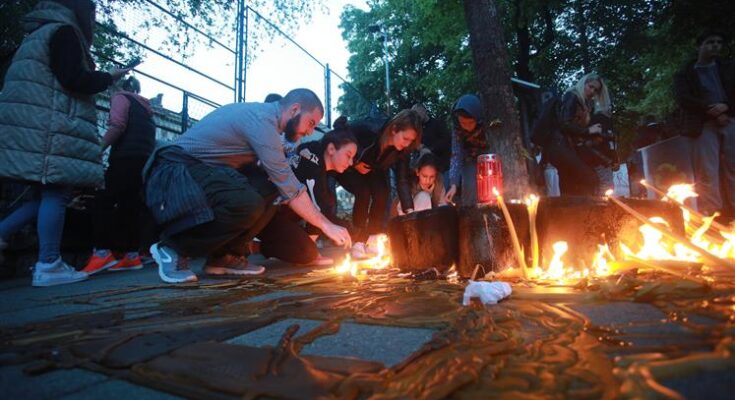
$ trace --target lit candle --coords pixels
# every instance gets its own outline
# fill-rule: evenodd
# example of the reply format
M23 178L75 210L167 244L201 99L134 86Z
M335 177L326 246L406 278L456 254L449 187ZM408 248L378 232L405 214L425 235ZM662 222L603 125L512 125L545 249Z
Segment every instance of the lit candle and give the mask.
M532 270L535 271L539 266L539 253L538 236L536 228L536 220L538 207L540 198L532 193L527 199L526 202L528 210L529 219L532 259Z
M501 209L509 229L510 234L514 249L515 254L519 264L522 270L524 278L528 278L527 266L523 254L512 219L505 203L502 195L498 192L496 188L493 188L493 192L496 196L498 205Z
M705 216L692 208L683 203L676 202L680 208L689 212L691 216L695 217L699 221L704 221ZM667 194L653 185L648 183L646 180L640 180L641 185L651 190L663 198L667 198ZM712 221L711 226L721 231L730 232L730 229L723 225L715 221Z
M725 259L720 258L693 244L687 239L662 227L657 224L650 224L650 220L618 199L612 196L613 190L609 190L605 193L607 198L613 202L625 211L641 222L647 224L668 238L683 245L716 265L723 264L731 268L735 269L735 263Z

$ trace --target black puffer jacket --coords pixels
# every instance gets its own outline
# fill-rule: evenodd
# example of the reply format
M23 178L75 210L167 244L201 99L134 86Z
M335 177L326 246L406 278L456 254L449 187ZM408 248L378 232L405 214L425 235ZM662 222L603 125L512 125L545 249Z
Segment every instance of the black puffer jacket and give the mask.
M396 173L397 189L398 195L403 209L413 209L413 200L411 196L410 183L410 151L406 149L399 151L394 146L389 146L381 151L380 146L379 133L371 129L367 125L357 123L350 126L358 140L358 154L355 158L355 164L362 162L366 164L373 172L380 173L385 173L392 167ZM382 127L379 132L383 131Z

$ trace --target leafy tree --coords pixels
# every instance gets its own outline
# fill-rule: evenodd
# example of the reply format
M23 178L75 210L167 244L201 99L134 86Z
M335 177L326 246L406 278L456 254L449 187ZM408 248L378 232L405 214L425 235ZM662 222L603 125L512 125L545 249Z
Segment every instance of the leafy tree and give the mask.
M387 0L372 2L370 11L364 11L348 5L342 13L340 26L352 56L348 62L348 71L353 85L368 98L376 101L381 109L385 109L385 77L382 35L370 26L381 27L387 31L391 86L392 111L407 108L418 102L424 102L429 110L436 113L449 109L453 101L463 93L475 91L468 34L463 14L462 3L458 0L432 1ZM342 113L353 116L364 114L366 109L364 100L354 91L348 91L339 101L338 107Z
M606 78L612 92L617 130L623 134L623 144L631 142L637 121L642 114L653 114L662 119L674 109L671 87L672 77L685 61L695 56L694 39L707 27L729 32L730 16L735 14L735 2L727 0L695 1L691 0L496 0L511 65L516 76L560 93L565 90L584 73L594 70ZM381 21L390 31L389 43L394 95L401 107L412 104L411 95L430 104L430 110L440 114L451 108L451 103L460 93L478 91L470 72L469 36L459 0L433 1L372 0L369 11L346 9L342 16L343 34L353 55L348 66L354 86L369 97L382 103L384 83L381 44L366 27ZM518 105L533 111L538 101L520 93ZM352 106L348 95L339 100L344 112ZM397 18L409 12L412 19ZM631 150L623 146L622 157ZM735 45L731 37L730 49Z

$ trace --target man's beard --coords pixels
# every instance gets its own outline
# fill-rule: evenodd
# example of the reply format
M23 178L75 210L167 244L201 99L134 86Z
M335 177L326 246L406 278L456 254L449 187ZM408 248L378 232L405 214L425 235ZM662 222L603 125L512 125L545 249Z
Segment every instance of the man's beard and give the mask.
M284 134L287 141L291 142L295 142L299 140L301 135L298 134L296 130L300 122L301 113L300 113L293 117L288 120L284 130Z

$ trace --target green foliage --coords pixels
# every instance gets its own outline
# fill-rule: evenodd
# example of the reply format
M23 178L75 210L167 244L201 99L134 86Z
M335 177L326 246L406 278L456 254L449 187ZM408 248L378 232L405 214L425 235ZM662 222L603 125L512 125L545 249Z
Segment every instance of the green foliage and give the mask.
M136 46L120 37L117 33L134 30L139 33L144 33L156 28L164 28L166 35L157 49L169 54L174 54L182 60L193 53L196 44L212 45L208 39L201 35L194 33L192 29L164 14L158 10L146 0L96 0L97 10L97 22L101 25L95 34L94 53L102 66L110 66L109 60L127 60L141 52ZM232 43L235 34L237 1L227 0L153 0L152 2L166 9L179 18L191 24L198 29L222 42ZM254 9L268 12L267 17L276 22L282 30L288 33L296 30L300 24L308 21L314 10L323 5L322 0L305 2L298 0L249 0L245 3ZM40 0L3 0L0 6L0 47L0 62L18 47L24 36L21 20ZM258 42L274 35L276 31L272 30L251 33L249 40L251 51L257 49ZM117 25L115 21L126 23L124 28Z
M352 84L366 97L377 102L381 109L385 109L385 67L383 61L383 34L370 26L382 26L387 32L391 87L392 112L409 107L418 102L424 102L430 111L442 112L449 108L454 100L463 93L474 90L474 78L471 55L468 45L468 34L463 15L462 2L457 0L429 1L387 0L370 2L371 9L367 12L353 7L346 7L342 15L341 29L352 55L348 63L348 70ZM347 91L346 95L340 98L338 106L341 112L354 117L364 114L366 110L365 100L355 91Z
M732 17L735 13L735 2L728 0L498 0L512 65L518 77L535 82L548 89L562 93L585 72L596 71L606 78L612 94L617 128L623 135L622 143L629 143L635 132L635 126L641 115L652 114L662 119L675 108L671 89L673 74L688 60L697 56L693 40L706 28L732 33ZM402 108L423 99L435 114L447 112L453 99L463 92L474 91L473 75L462 4L460 0L372 0L367 12L348 7L342 15L342 30L352 55L349 65L350 76L355 86L369 98L384 102L384 76L380 38L367 30L368 25L381 23L388 28L393 97ZM348 113L354 105L354 96L348 95L340 99L340 108ZM730 49L735 44L731 36Z

